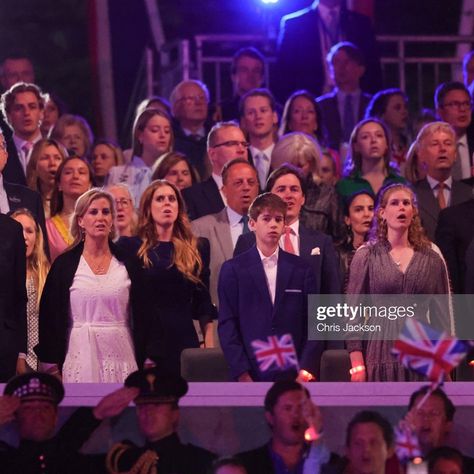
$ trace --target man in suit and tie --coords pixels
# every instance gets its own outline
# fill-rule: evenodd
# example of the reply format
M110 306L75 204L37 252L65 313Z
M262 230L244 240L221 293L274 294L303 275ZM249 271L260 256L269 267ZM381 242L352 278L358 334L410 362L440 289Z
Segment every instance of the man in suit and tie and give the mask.
M26 257L25 242L21 225L6 215L0 214L0 322L2 326L0 332L0 382L6 382L15 375L17 366L18 357L20 353L27 354L27 334L26 307L27 299L25 282L26 278Z
M328 134L328 146L338 151L341 143L348 143L355 124L363 118L371 96L361 91L360 86L360 80L365 71L365 62L362 52L355 44L348 42L343 42L335 44L328 53L327 60L331 76L336 86L331 92L318 98L317 102L321 112L323 122Z
M225 198L222 193L222 169L226 163L235 158L247 158L248 144L242 131L235 122L219 122L210 130L207 140L207 149L209 158L212 168L212 175L206 180L183 190L182 194L186 204L189 217L193 220L206 215L216 213L222 210L225 205Z
M468 90L464 84L460 82L446 82L439 85L435 92L435 103L436 111L440 119L450 124L453 128L456 134L457 160L453 168L452 173L453 178L457 180L468 179L474 176L473 172L474 134L472 119L472 101Z
M280 239L280 247L286 251L300 256L310 265L313 270L316 281L316 293L323 294L338 294L342 291L337 260L331 237L321 232L308 229L299 222L299 215L305 200L305 182L299 170L293 166L288 164L276 169L270 176L267 183L266 191L279 195L287 204L287 208L285 224L285 230ZM239 237L235 248L234 255L238 255L252 247L255 243L255 233L249 233Z
M270 171L271 156L276 140L276 127L278 123L278 116L276 110L276 102L271 92L267 89L253 89L243 96L240 102L240 115L242 127L248 135L250 156L257 170L260 187L263 189Z
M42 93L39 87L34 84L22 83L17 83L4 93L1 98L1 106L3 115L13 132L12 138L9 142L8 147L9 160L3 174L6 180L14 184L26 185L26 168L31 155L31 151L35 143L42 138L40 127L43 116L44 107L48 97Z
M277 96L280 101L284 101L294 91L300 89L308 89L313 95L318 96L331 90L334 86L329 73L325 59L331 47L341 41L350 41L359 47L367 61L367 70L362 81L362 89L374 93L381 88L382 80L380 61L375 37L371 22L367 16L348 10L344 0L315 0L312 5L302 10L288 14L282 18L278 43L277 72Z
M210 292L214 303L218 305L217 284L219 275L222 264L233 256L234 247L240 235L249 232L247 213L250 205L258 194L259 188L256 170L245 158L237 158L227 163L224 167L222 173L223 186L222 191L228 204L220 212L208 215L192 221L192 230L196 236L208 238L210 245Z
M45 222L44 210L40 194L22 185L9 183L4 180L4 171L9 160L6 141L0 132L0 213L6 214L21 208L27 208L33 215L42 229L44 237L45 253L49 256L49 251Z
M456 159L456 134L452 127L446 122L433 122L424 126L417 136L415 144L419 160L426 167L427 177L415 184L415 189L421 221L429 239L434 241L438 217L441 210L468 200L472 198L472 190L470 186L453 179L452 172Z
M314 369L311 347L307 340L308 318L308 295L314 293L316 285L312 270L303 259L279 249L279 239L283 232L287 205L284 201L273 193L266 193L257 197L249 208L249 225L256 235L256 246L226 262L222 266L218 284L219 310L218 331L223 352L229 365L232 378L241 382L275 380L281 373L274 371L260 372L250 343L257 339L263 340L272 335L279 336L291 334L300 362L300 369L313 373Z

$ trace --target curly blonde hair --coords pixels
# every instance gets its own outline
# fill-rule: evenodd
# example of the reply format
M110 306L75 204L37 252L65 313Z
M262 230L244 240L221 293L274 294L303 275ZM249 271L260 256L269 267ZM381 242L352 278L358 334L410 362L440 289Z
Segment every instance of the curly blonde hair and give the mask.
M166 186L171 187L176 196L178 204L178 215L173 227L171 242L173 243L174 249L171 265L175 265L178 270L188 279L194 283L201 283L199 276L202 270L202 260L197 247L197 240L191 230L189 219L187 215L184 201L178 188L173 184L165 180L154 180L145 190L140 201L140 207L138 227L138 235L142 241L142 243L138 251L138 257L142 260L145 267L149 268L152 265L148 254L151 249L157 245L158 241L156 226L151 213L151 205L155 192L159 189Z
M412 204L414 211L414 215L408 229L408 240L412 247L416 251L431 247L431 243L426 236L419 216L416 195L410 187L404 184L398 183L384 187L380 192L372 226L369 236L370 243L374 244L378 242L388 242L387 233L388 235L387 223L381 216L381 210L386 208L390 195L397 191L404 191L410 194Z

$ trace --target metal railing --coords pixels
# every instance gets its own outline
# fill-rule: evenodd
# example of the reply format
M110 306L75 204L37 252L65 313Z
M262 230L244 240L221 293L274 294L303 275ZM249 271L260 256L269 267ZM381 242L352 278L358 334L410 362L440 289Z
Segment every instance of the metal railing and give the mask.
M265 72L266 84L270 83L272 75L272 66L275 61L276 44L274 40L261 35L220 35L196 35L193 41L181 40L168 45L161 51L159 65L155 70L160 80L153 79L155 92L167 96L175 84L183 79L191 77L203 80L209 87L213 101L219 102L221 98L231 93L230 68L233 53L239 48L248 45L253 45L260 49L268 59ZM405 90L417 107L431 106L434 89L439 82L453 78L459 79L462 58L456 56L457 46L474 43L474 36L397 36L381 35L377 37L382 53L381 61L386 85L392 87L398 87ZM437 51L436 55L431 54L433 50Z

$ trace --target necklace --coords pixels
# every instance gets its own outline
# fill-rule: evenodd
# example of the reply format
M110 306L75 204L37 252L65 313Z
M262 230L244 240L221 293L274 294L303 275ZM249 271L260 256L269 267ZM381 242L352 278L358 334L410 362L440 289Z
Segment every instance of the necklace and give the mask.
M106 252L98 261L97 257L93 257L83 252L84 257L94 274L98 275L102 275L106 273L107 269L107 260L110 255L110 252Z

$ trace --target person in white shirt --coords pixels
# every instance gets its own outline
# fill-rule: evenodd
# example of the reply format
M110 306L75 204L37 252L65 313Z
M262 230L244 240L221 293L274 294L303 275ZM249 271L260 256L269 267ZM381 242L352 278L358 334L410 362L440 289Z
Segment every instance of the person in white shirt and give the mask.
M278 122L278 118L276 110L276 102L271 92L267 89L253 89L242 97L240 103L240 115L242 128L246 131L250 145L249 150L250 155L257 170L260 186L263 189L270 171L270 166L271 156L276 140L276 129Z

